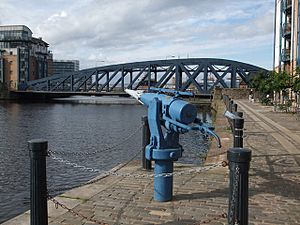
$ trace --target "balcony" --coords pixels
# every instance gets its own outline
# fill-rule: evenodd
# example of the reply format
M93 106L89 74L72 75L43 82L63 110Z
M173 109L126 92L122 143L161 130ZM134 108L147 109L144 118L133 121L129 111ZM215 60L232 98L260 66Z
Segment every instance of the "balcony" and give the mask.
M281 60L284 62L289 62L290 60L290 49L282 49L281 56Z
M290 38L291 34L291 23L284 23L282 27L282 35L283 37L287 37Z
M283 9L287 14L291 14L292 10L292 0L285 0L283 3Z
M28 37L12 36L8 36L0 35L0 41L7 42L14 41L12 42L19 41L29 41L29 38Z

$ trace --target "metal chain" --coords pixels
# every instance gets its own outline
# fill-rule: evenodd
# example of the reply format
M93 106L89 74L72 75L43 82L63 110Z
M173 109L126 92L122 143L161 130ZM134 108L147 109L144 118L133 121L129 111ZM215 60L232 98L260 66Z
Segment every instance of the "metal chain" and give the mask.
M207 156L207 158L210 158L220 156L226 154L227 154L227 150L223 150L225 151L221 151L217 153Z
M214 221L218 221L219 219L223 219L228 217L227 213L223 212L223 213L216 216L215 217L206 219L199 222L194 223L193 225L209 224L210 223Z
M82 218L86 220L97 224L104 225L109 225L106 223L104 223L95 219L89 218L80 213L79 213L68 207L54 198L49 195L51 194L48 194L48 199L54 203L56 208L59 206L64 209L65 209L74 215ZM52 190L47 190L51 192L57 191L55 192L62 191L66 191L70 189L81 187L83 185L78 185L71 187ZM137 157L138 154L140 154L140 151L138 151L133 157L116 170L117 171L119 170L130 163L133 159ZM95 183L107 176L104 175L104 173L102 176L96 179L94 179L84 184L85 185L87 185ZM77 165L77 168L85 168L92 172L92 168L82 167L75 163L72 163L68 161L68 165L75 166ZM59 158L60 162L64 162L67 160L63 160L62 158ZM53 155L49 154L49 156L53 157ZM93 173L97 171L93 169Z
M143 126L141 125L132 133L130 135L123 139L118 143L114 145L112 145L103 149L96 150L92 152L71 152L57 151L49 150L49 152L54 154L61 155L69 155L82 156L93 155L100 152L104 152L110 150L114 148L116 148L122 145L132 137L139 131L140 131Z
M108 225L108 224L98 220L91 218L88 217L70 208L64 204L60 202L56 199L48 195L48 199L54 203L56 209L59 207L66 210L72 214L88 221L101 225ZM199 222L194 223L193 225L209 224L210 223L214 221L216 221L220 219L223 219L228 217L226 213L224 211L223 213L212 218L203 220Z
M102 172L100 178L92 180L84 184L85 185L92 184L97 182L105 177L109 175L125 177L142 178L167 177L175 175L182 175L186 174L203 172L208 171L213 169L227 166L227 162L224 161L220 164L217 163L212 165L207 166L189 170L178 172L168 173L164 173L156 175L152 174L151 175L143 174L138 174L134 175L129 173L118 173L114 171L106 171L84 166L68 160L64 159L61 157L56 156L56 154L65 155L70 155L70 154L79 156L83 156L90 155L109 150L117 147L123 144L127 141L139 131L143 127L141 126L127 137L117 144L106 148L101 150L97 150L92 152L65 152L55 151L49 150L49 156L53 159L61 163L89 172L93 172L98 173ZM74 215L91 222L102 225L108 225L108 224L98 220L90 218L80 213L73 210L49 195L48 194L48 199L54 203L56 208L60 207L66 210ZM227 213L223 213L219 215L210 219L207 219L200 222L193 224L195 225L206 224L217 220L221 218L227 218ZM55 189L55 191L64 191L83 186L81 185L77 185L72 187L67 188ZM135 156L122 166L123 167L132 161L137 155L137 153ZM208 157L206 157L200 157L204 159Z
M66 210L72 214L88 221L101 225L108 225L108 224L98 220L91 218L88 217L70 208L64 204L60 202L49 194L48 195L48 199L54 203L56 210L59 206L60 207ZM197 172L206 171L210 170L214 168L224 167L228 166L228 162L224 161L220 164L216 164L193 170L188 170L188 172ZM204 221L197 222L193 224L195 225L208 224L214 221L216 221L222 218L227 218L228 216L227 214L223 212L223 213L212 218L203 220ZM124 174L120 174L115 172L109 172L106 174L110 175L114 175L121 176L125 175L127 177L137 177L128 173ZM183 174L187 171L183 171L181 172L164 174L160 174L157 176L171 176L175 174ZM100 178L92 180L92 181L86 183L85 185L95 183L102 179L106 176L101 176ZM143 175L139 175L138 177L156 177L153 175L147 176ZM126 164L119 168L118 169L118 170L127 165L132 159L131 160L126 163ZM81 185L76 186L80 188ZM237 223L235 223L235 225L240 225ZM135 155L133 158L137 157ZM68 164L71 165L73 164Z
M51 189L51 192L60 192L65 191L76 188L80 187L83 185L87 185L95 183L104 178L108 176L110 174L106 174L104 172L99 178L90 180L90 181L83 184L77 185L71 187L61 188ZM86 168L91 172L93 169L93 172L96 172L97 170L98 169L94 170L93 168L89 168L84 166L79 166L78 164L74 163L72 163L67 160L62 159L61 157L55 157L58 158L59 163L60 162L63 162L68 161L68 165L77 165L77 168L83 169ZM129 164L132 161L140 154L142 150L138 151L137 152L132 158L131 158L126 162L124 163L115 170L116 171L117 171ZM53 157L53 154L49 153L48 152L48 156ZM100 170L99 171L100 173Z
M54 203L56 209L58 209L58 207L62 207L61 208L66 210L72 214L81 218L90 222L91 222L101 225L108 225L108 224L98 220L91 218L88 217L70 208L64 204L58 201L57 199L53 198L49 195L48 194L48 199Z
M233 185L233 189L232 198L230 200L229 217L229 224L239 225L237 212L236 212L235 208L237 196L238 196L239 188L240 169L238 165L237 164L234 173L234 181L235 181Z
M101 172L101 170L92 168L77 164L77 163L69 161L69 160L64 159L61 157L59 157L54 154L53 155L53 151L49 151L49 155L52 159L61 163L65 163L63 164L76 168L89 172L93 172L97 173Z
M123 173L119 173L111 171L106 171L80 165L76 163L66 160L61 157L56 156L52 153L50 153L50 157L55 160L59 162L72 167L90 172L94 172L99 173L104 176L109 175L125 177L144 178L165 177L169 177L175 175L181 175L193 173L197 173L207 171L216 168L224 167L224 162L220 163L216 163L211 165L183 171L179 172L167 173L163 173L155 175L153 174L139 174Z

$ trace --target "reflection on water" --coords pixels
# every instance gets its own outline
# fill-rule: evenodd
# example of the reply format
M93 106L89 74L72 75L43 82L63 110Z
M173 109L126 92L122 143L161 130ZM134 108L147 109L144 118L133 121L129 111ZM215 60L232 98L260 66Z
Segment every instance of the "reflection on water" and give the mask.
M43 138L49 140L49 150L69 152L67 159L78 164L102 170L108 170L122 162L129 160L135 152L140 151L141 141L141 133L139 132L135 135L127 142L115 148L108 151L102 150L109 146L114 145L129 135L141 125L141 116L146 115L146 108L139 105L107 105L55 104L45 104L37 103L33 104L5 103L0 102L0 109L0 219L0 223L12 217L29 209L29 156L27 146L27 141L36 138ZM48 186L49 190L70 187L88 181L97 175L62 164L47 158L47 166ZM200 133L193 133L182 135L181 142L185 147L184 157L179 161L186 162L200 162L195 155L203 150L198 147L203 144ZM71 153L82 152L93 152L98 150L98 153L82 157Z

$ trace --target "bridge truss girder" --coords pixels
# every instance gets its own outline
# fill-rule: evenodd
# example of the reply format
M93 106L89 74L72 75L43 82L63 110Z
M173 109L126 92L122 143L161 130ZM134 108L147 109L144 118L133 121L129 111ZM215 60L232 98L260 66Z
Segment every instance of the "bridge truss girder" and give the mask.
M238 83L243 82L249 84L250 79L259 72L267 73L265 69L248 64L230 60L202 58L194 58L190 59L182 59L164 60L141 62L97 67L60 75L52 76L28 82L27 90L61 92L99 92L124 91L126 88L135 90L138 89L147 89L151 87L171 88L176 90L185 91L187 90L202 93L210 93L216 86L220 86L224 88L234 88L238 86Z

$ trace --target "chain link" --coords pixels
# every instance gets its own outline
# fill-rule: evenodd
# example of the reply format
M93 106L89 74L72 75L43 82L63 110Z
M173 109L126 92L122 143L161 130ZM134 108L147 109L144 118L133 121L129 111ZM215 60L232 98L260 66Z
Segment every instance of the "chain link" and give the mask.
M64 204L60 202L56 199L49 195L48 196L48 200L52 201L54 204L56 209L58 209L58 207L62 207L61 208L66 210L72 214L81 218L90 222L91 222L101 225L108 225L108 224L103 222L86 216L70 208Z
M119 173L115 171L106 171L89 167L70 161L56 155L72 155L81 156L92 155L97 153L102 152L118 147L122 145L137 133L142 127L142 125L127 137L117 144L106 148L101 150L97 150L92 152L67 152L55 151L49 150L49 156L54 160L69 166L82 170L93 173L102 173L98 179L94 179L84 184L85 185L93 184L97 182L105 177L110 175L123 177L142 178L166 177L170 177L176 175L184 175L194 173L206 172L210 170L222 167L226 167L228 165L226 161L224 161L221 163L217 163L210 165L193 169L186 170L178 172L168 173L163 173L155 175L153 174L139 174L123 173ZM108 225L108 224L86 216L80 213L73 210L49 195L48 194L48 199L54 203L56 208L60 207L66 210L74 215L91 222L102 225ZM223 213L210 219L207 219L196 223L193 225L207 224L222 218L227 218L227 213ZM75 185L77 186L56 189L52 189L51 192L59 192L83 186L81 185ZM140 152L140 151L121 167L117 169L120 169L132 161ZM199 158L204 160L209 157L205 156ZM219 155L224 154L223 152ZM206 144L209 145L209 143Z
M76 216L81 217L81 218L94 223L101 225L108 225L108 224L86 216L78 212L77 212L70 208L65 205L54 198L48 193L48 199L54 203L56 208L59 206L64 209ZM55 157L61 162L65 162L67 161L68 165L75 166L77 166L77 168L81 168L81 169L85 168L89 170L91 173L91 171L95 172L97 171L92 168L85 167L83 166L79 166L79 165L75 163L71 163L70 161L66 160L63 159L59 157ZM137 157L138 154L140 154L140 151L138 151L133 157L121 166L115 171L117 171L119 170L130 163L133 159ZM51 192L58 191L64 191L83 186L81 185L77 185L72 187L67 188L63 188L59 189L51 190ZM92 184L97 182L105 177L107 177L103 174L102 176L96 179L94 179L84 184L87 185ZM53 158L54 157L53 154L47 154Z
M210 223L214 221L218 221L219 219L223 219L228 217L227 213L223 212L223 213L212 218L210 218L203 220L199 222L194 223L193 225L209 224Z
M89 172L98 173L102 172L101 170L92 168L91 167L87 167L82 165L80 165L74 162L72 162L61 157L59 157L54 154L53 155L53 151L49 151L48 157L49 156L54 160L60 163L62 163L68 166L69 166L79 169Z
M134 175L129 173L118 173L115 171L107 171L101 174L100 178L92 180L89 182L85 183L85 185L92 184L97 182L107 176L110 175L125 177L144 178L165 177L169 177L175 175L181 175L191 173L196 173L203 172L211 170L215 168L225 167L229 164L225 161L221 162L223 163L218 163L207 166L189 170L171 173L165 173L156 175L138 174ZM56 208L60 207L66 210L74 215L91 222L101 225L109 225L103 222L86 216L68 207L54 198L52 198L48 193L48 199L54 203ZM50 157L56 160L69 166L73 166L73 167L86 170L90 172L96 172L100 170L78 165L77 163L73 163L60 157L57 157L50 153ZM212 223L210 222L216 221L223 218L227 218L227 213L223 213L212 218L201 221L194 224L194 225L207 224ZM140 152L139 152L121 167L116 170L119 170L125 166L133 160ZM63 191L71 189L69 188L64 188L60 189L55 189L55 191ZM79 187L83 185L79 185L75 187L70 187L73 188ZM53 190L50 191L53 192Z
M193 169L185 171L170 173L160 174L155 176L153 175L134 175L127 173L119 173L107 171L106 174L109 175L121 176L130 177L146 178L160 176L166 176L181 175L186 173L186 172L190 173L195 172L199 173L200 172L208 171L215 168L225 167L228 166L228 162L224 161L219 164L215 164L208 166L203 167L201 168ZM54 203L56 208L60 207L66 210L74 215L91 222L101 225L108 225L108 224L98 220L91 218L88 217L70 208L48 194L48 199ZM223 212L223 213L212 218L203 220L199 222L194 223L194 225L208 224L214 221L216 221L223 218L227 218L228 216L227 214ZM92 180L89 182L85 183L85 185L92 184L97 182L105 177L104 173L100 178ZM120 169L130 162L130 161L124 165L120 168L118 168L118 170ZM81 185L76 186L80 188ZM235 223L235 225L240 225L237 223ZM57 192L59 189L56 189ZM65 189L60 189L60 190L64 190ZM72 165L74 164L70 164L68 165ZM80 168L82 167L77 167ZM71 187L74 188L76 187Z
M164 173L153 175L155 174L139 174L123 173L119 173L111 171L106 171L93 168L84 166L85 165L80 165L74 162L55 156L51 151L49 155L53 160L55 160L66 165L89 172L102 173L100 174L104 176L109 175L125 177L144 178L165 177L170 177L174 175L181 175L193 173L197 173L211 170L212 169L217 168L224 167L224 162L220 163L217 163L210 165L193 169L170 173Z
M77 163L73 163L60 157L56 157L57 161L62 163L67 161L69 163L66 165L76 166L76 168L85 169L86 167L88 171L91 172L95 172L99 171L100 172L101 170L91 168L83 166L79 166ZM61 192L76 188L81 187L82 185L82 184L78 185L77 185L70 187L61 188L51 189L51 192ZM141 151L142 150L138 151L137 152L134 156L117 168L114 172L119 170L127 165L137 157L141 152ZM110 174L108 174L102 173L99 178L93 179L90 181L83 184L84 185L87 185L95 183L107 176ZM52 158L56 156L53 156L53 153L48 152L48 157L49 155Z
M59 207L66 210L72 214L81 218L88 221L101 225L108 225L108 224L98 220L91 218L88 217L70 208L64 204L58 201L57 199L53 198L49 195L48 194L48 199L52 202L54 203L56 209ZM214 221L216 221L220 219L223 219L228 217L226 213L224 211L223 213L212 218L206 219L199 222L194 223L193 225L209 224L210 223Z
M132 137L137 134L138 130L139 132L143 126L141 125L132 133L130 135L123 139L118 143L114 145L112 145L103 149L96 150L92 152L73 152L57 151L49 150L49 152L54 154L61 155L69 155L82 156L93 155L97 153L101 152L101 153L118 147L122 145L126 142Z
M237 164L234 172L234 176L233 191L230 201L229 216L229 224L231 225L231 224L235 225L239 225L237 211L235 208L236 204L237 197L239 193L239 187L240 169L238 165Z

